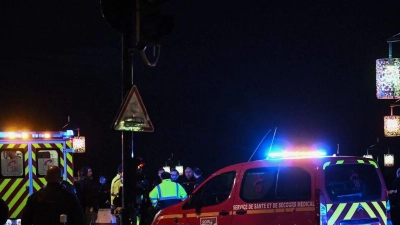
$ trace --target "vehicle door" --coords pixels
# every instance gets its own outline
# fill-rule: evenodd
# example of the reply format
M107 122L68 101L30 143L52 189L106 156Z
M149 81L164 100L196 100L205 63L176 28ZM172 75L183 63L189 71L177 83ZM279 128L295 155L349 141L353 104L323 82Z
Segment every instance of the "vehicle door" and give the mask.
M235 190L234 186L237 173L236 171L229 171L216 175L208 180L195 190L190 197L193 201L193 204L189 204L189 200L182 208L183 215L186 219L186 224L191 225L230 225L232 218L232 208Z
M288 167L284 166L280 166L243 167L241 176L242 178L237 185L241 189L234 201L233 225L249 224L256 225L265 225L267 220L269 224L305 224L309 225L314 224L315 218L315 207L312 198L312 185L310 172L300 167L292 166Z
M327 220L327 225L352 223L353 224L386 224L387 218L386 206L387 202L387 195L384 181L375 161L368 159L347 159L328 162L324 168L325 196L327 200L326 208Z
M37 191L47 184L45 177L47 171L49 167L53 166L57 166L63 169L64 163L62 159L62 151L64 147L64 141L53 141L49 142L42 140L44 141L37 141L33 143L31 148L32 150L32 168L35 168L32 170L33 184L33 192Z
M27 169L28 163L28 145L23 143L18 143L11 141L7 141L0 144L0 162L1 166L0 183L0 195L9 207L9 218L20 218L25 202L29 195L29 191L28 187L30 182Z

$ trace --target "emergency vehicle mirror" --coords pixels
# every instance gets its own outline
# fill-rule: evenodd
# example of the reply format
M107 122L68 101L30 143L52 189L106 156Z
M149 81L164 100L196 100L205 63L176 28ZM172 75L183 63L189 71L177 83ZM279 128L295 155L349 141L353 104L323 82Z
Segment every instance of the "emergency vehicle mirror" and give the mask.
M190 208L193 208L193 197L194 196L190 195L188 197L188 202L187 203Z
M201 206L199 198L196 194L197 193L194 193L189 195L188 196L187 200L188 199L184 205L183 205L182 209L187 210L187 209L191 209L195 208L195 210L196 214L200 214L201 210Z
M195 208L196 209L196 213L200 213L201 203L201 202L198 195L195 193L191 194L190 193L188 203L191 208Z

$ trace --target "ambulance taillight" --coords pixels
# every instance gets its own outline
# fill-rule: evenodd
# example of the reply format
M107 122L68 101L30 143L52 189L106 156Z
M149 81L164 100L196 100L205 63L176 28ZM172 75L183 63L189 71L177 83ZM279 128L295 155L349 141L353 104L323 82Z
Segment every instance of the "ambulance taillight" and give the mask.
M315 208L316 218L316 224L319 225L327 225L328 220L327 218L327 214L326 203L323 195L321 190L317 189L316 192Z
M326 225L327 223L327 215L326 206L324 204L320 204L320 225Z

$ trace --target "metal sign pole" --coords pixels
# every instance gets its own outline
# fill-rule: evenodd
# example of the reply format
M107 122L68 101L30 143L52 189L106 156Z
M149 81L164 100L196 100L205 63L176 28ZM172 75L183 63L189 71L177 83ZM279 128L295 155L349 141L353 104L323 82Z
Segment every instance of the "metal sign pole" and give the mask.
M121 138L122 136L122 154L123 176L122 201L121 222L122 225L130 225L129 218L133 213L133 205L132 196L135 196L135 190L129 187L133 183L134 175L129 168L129 166L131 159L131 154L133 150L133 132L122 131ZM133 15L133 11L130 14L131 19L123 22L126 22L124 32L122 32L122 101L125 95L129 92L133 84L133 64L132 55L129 50L133 48ZM133 0L129 2L133 5ZM135 8L131 5L130 9Z

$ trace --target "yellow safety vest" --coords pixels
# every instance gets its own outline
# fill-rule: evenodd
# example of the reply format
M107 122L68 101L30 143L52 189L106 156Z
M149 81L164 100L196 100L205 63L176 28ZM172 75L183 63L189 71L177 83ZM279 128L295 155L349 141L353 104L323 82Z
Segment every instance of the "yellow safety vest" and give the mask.
M110 192L111 196L111 200L110 204L113 205L113 201L116 196L117 196L119 192L119 188L122 186L121 177L118 173L113 179L111 183L111 190Z
M180 184L173 182L169 179L164 179L161 184L157 185L149 194L150 199L154 207L156 207L157 203L160 201L164 201L176 199L183 200L187 198L187 194L183 187Z

